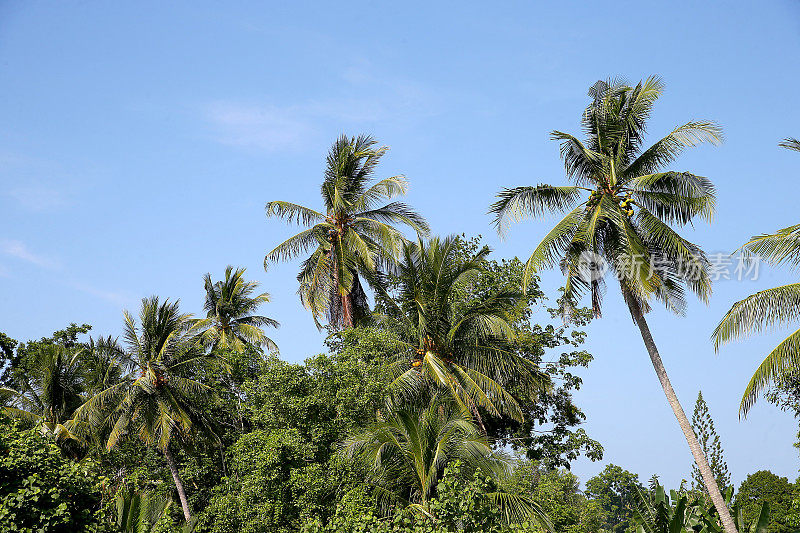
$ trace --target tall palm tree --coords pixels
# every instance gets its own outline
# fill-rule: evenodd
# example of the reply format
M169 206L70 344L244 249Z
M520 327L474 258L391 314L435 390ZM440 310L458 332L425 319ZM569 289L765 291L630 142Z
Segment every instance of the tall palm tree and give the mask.
M405 407L390 411L363 432L353 436L341 444L340 455L365 467L368 482L375 488L376 494L385 505L398 502L429 515L429 503L436 493L436 487L447 466L458 459L468 470L477 471L498 479L508 473L510 461L503 453L494 452L486 438L474 424L469 412L449 399L434 397L432 403L425 407ZM503 510L509 521L522 521L531 515L549 530L551 526L546 516L533 502L517 495L497 491L489 495Z
M209 273L204 276L204 285L206 293L204 307L206 319L200 320L196 327L202 330L203 338L212 350L219 347L242 351L246 345L265 347L271 351L277 352L278 348L274 341L264 334L263 327L278 327L279 323L274 319L254 314L261 305L270 301L270 296L267 292L253 295L260 283L253 281L244 281L245 268L234 269L230 265L226 267L224 281L213 282Z
M187 522L192 518L184 486L170 449L174 435L187 440L191 436L216 438L212 422L206 414L215 397L212 389L194 379L195 371L216 357L212 354L207 355L198 342L196 323L191 322L191 315L180 313L179 302L159 301L157 296L142 300L139 326L129 312L125 312L124 338L127 345L124 362L130 370L123 380L96 394L76 410L71 426L79 430L109 428L106 448L111 449L125 437L136 436L146 444L161 451L171 472Z
M726 343L772 327L783 326L800 319L800 283L794 283L760 291L734 304L715 329L712 335L716 351ZM800 371L800 328L791 334L767 355L757 369L746 387L740 405L740 412L744 417L766 387ZM787 264L793 267L800 267L800 223L771 233L752 237L741 249L745 258L750 259L756 258L774 266ZM800 141L788 138L779 144L785 148L800 151Z
M284 201L272 201L266 204L267 217L282 217L288 222L294 222L308 227L277 246L266 255L264 265L280 260L289 260L312 249L311 255L303 261L298 278L301 301L311 311L318 328L322 317L326 317L330 325L338 329L350 327L368 312L361 278L374 283L377 270L384 264L393 260L405 238L395 225L404 224L419 232L426 233L429 229L424 219L405 204L390 200L407 192L407 180L402 176L395 176L372 183L372 176L387 147L376 147L377 142L368 136L349 137L342 135L333 145L328 153L324 180L321 189L324 212Z
M598 82L589 91L591 100L582 117L586 140L555 130L551 136L560 142L567 175L575 184L567 186L539 185L502 190L491 208L498 230L502 232L509 221L517 221L526 216L569 210L565 217L548 233L533 252L526 265L525 282L537 271L559 264L566 277L565 310L588 290L595 315L600 317L604 269L617 277L624 300L637 326L668 401L688 443L713 502L722 516L726 533L735 533L735 527L697 438L671 384L645 318L653 299L660 300L671 312L684 313L686 303L685 289L692 291L703 301L707 301L711 291L708 259L700 248L679 235L670 225L683 226L696 218L711 220L715 205L715 190L710 180L687 172L663 171L685 149L704 142L717 143L721 141L721 130L716 124L706 121L692 121L676 128L647 149L643 147L646 123L654 104L664 89L659 78L651 77L633 87L617 81Z
M508 345L515 335L510 323L524 297L521 292L500 290L479 294L464 306L457 297L472 285L484 268L485 259L490 250L484 247L467 260L460 260L458 238L452 236L442 239L435 237L426 242L407 243L403 246L402 259L396 269L397 295L395 299L382 290L389 312L387 320L401 323L407 332L403 343L407 348L392 365L395 376L390 388L406 398L416 396L420 390L430 387L448 390L455 401L473 413L482 427L479 408L485 409L493 416L507 415L521 422L523 416L518 401L505 388L512 382L526 386L531 393L539 392L547 380L532 362L516 354Z
M40 424L43 430L57 441L77 438L65 425L75 409L82 403L82 371L81 362L82 350L78 348L68 348L61 345L50 344L39 346L30 359L26 371L16 375L16 388L0 387L0 394L5 400L6 406L3 411L9 416Z

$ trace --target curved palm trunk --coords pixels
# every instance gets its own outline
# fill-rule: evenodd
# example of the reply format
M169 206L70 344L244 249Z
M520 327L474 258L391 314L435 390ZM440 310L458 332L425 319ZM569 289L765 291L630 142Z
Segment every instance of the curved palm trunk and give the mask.
M188 503L184 486L179 474L179 472L172 456L168 449L164 449L163 453L170 470L179 496L185 519L187 523L191 520L191 514Z
M633 318L639 329L656 373L672 410L686 439L695 461L701 473L707 491L720 516L725 533L738 533L711 469L694 431L679 401L670 381L644 315L638 303L621 283L624 298Z

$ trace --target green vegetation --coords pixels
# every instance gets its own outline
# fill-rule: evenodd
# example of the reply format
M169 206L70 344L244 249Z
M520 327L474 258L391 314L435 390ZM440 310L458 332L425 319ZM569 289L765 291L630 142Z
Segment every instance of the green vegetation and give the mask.
M103 481L94 463L90 460L78 462L65 458L57 446L37 428L23 429L20 424L3 417L0 421L0 530L12 532L37 531L54 531L65 532L90 530L103 524L100 511Z
M723 455L721 440L715 429L713 420L701 392L698 392L692 419L692 426L718 485L723 492L731 485L730 474ZM700 492L704 489L702 476L697 466L692 464L692 489Z
M316 324L324 317L333 328L351 327L368 315L366 296L361 282L362 278L373 285L377 282L377 272L380 267L396 258L400 246L407 240L394 224L403 224L421 233L427 233L428 227L424 219L403 203L394 201L379 207L380 202L389 200L406 193L407 183L403 176L395 176L371 183L372 175L388 147L375 148L377 142L369 136L347 137L342 135L329 150L321 192L325 213L284 201L271 201L266 206L267 216L281 217L287 221L310 227L278 245L265 256L265 269L270 262L291 259L312 249L312 254L304 260L297 278L300 285L299 292L303 305L311 311Z
M574 302L585 292L589 291L595 316L600 317L605 270L597 270L595 263L600 261L619 283L623 298L640 332L663 390L688 443L709 495L721 512L727 533L736 531L712 472L669 379L645 317L653 300L659 300L670 312L683 313L686 306L685 290L693 292L703 301L708 301L711 291L708 258L699 247L680 236L670 225L683 226L697 219L710 220L715 210L715 188L709 179L686 172L664 171L685 149L704 142L717 143L721 141L721 129L710 121L692 121L678 127L647 149L643 148L645 126L654 104L664 91L659 78L651 77L633 87L619 82L598 82L588 91L592 100L581 118L587 138L583 142L575 136L558 131L552 132L552 138L560 141L567 176L576 183L570 186L541 185L502 190L492 208L498 230L502 232L508 223L529 216L540 216L548 212L570 211L544 238L527 261L523 285L537 271L559 265L567 276L562 310L568 318Z
M710 294L709 263L702 250L672 229L713 215L716 191L708 178L664 170L687 147L720 140L720 129L711 122L690 121L644 150L644 125L664 86L655 77L633 86L598 81L583 117L586 140L556 131L571 186L540 185L503 190L492 209L499 230L524 216L570 210L527 259L495 259L477 236L432 236L421 214L394 199L407 191L403 176L371 181L384 151L370 136L339 137L329 151L322 188L323 212L278 200L267 203L267 214L307 227L266 254L265 263L303 256L297 293L319 328L327 328L325 351L297 364L284 362L264 329L278 327L278 321L259 313L271 298L240 268L226 267L223 279L202 278L204 304L199 318L180 309L177 299L143 298L137 320L125 310L121 337L87 337L92 326L73 324L40 340L21 343L1 332L0 531L278 532L703 533L786 533L800 526L800 498L796 485L765 470L749 475L736 494L708 406L699 393L691 426L672 388L644 317L656 299L677 313L685 310L687 289L706 302ZM655 475L647 488L634 473L612 463L582 485L568 469L579 456L601 461L604 448L580 426L587 417L573 399L594 356L584 349L585 327L600 314L604 272L596 269L601 259L614 275L695 459L692 490L665 491ZM797 317L800 289L789 286L736 303L714 334L718 343ZM745 393L743 413L770 382L769 399L800 417L800 370L797 366L796 332L764 362ZM794 227L747 243L747 252L767 254L776 263L799 264ZM536 272L559 264L566 277L564 288L550 300L540 288ZM591 308L580 307L582 294L590 294ZM660 268L629 268L637 260ZM786 139L784 147L800 149L796 140Z
M800 318L800 282L760 291L734 304L713 332L714 346L718 349L725 343L751 335L772 327L784 326ZM744 392L739 411L745 416L761 393L771 384L778 384L792 374L800 371L798 352L800 345L800 328L781 342L759 365ZM796 267L800 262L800 225L794 225L772 233L752 237L742 248L744 253L774 266L787 264ZM785 148L800 151L800 142L790 138L779 144Z

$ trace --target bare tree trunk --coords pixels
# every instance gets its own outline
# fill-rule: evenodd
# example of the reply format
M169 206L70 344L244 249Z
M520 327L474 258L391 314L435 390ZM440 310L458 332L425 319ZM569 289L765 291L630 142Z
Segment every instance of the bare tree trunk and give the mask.
M354 324L353 320L352 311L352 299L350 293L344 293L341 297L342 299L344 328L352 328Z
M179 496L185 519L187 523L191 520L191 514L188 503L184 486L179 474L179 472L172 456L168 449L164 449L163 453L170 470Z
M706 458L694 431L683 409L671 384L659 353L639 304L621 282L621 287L625 301L629 308L632 316L638 327L658 378L669 403L685 437L695 461L701 473L707 492L716 508L726 533L737 533L735 525Z
M338 265L336 263L337 252L336 247L337 243L332 241L331 240L332 249L331 247L330 255L334 260L333 268L334 286L340 301L342 316L342 328L344 329L353 327L352 308L352 304L350 294L342 291L340 285L340 278Z

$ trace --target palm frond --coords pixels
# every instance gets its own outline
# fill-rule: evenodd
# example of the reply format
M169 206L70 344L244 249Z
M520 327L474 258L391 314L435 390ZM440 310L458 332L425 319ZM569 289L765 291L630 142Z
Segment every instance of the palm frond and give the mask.
M312 209L293 203L282 201L271 201L267 203L265 208L267 217L275 217L282 218L288 222L308 226L314 223L324 221L325 215Z
M775 383L800 367L800 329L790 335L770 352L754 373L745 390L740 405L740 415L745 416L763 391L770 383Z
M535 217L542 216L549 212L559 212L573 207L580 197L581 187L557 187L541 184L533 187L504 188L498 194L498 200L490 207L489 212L495 215L494 224L501 236L505 231L508 224L522 221L526 216Z
M742 338L770 327L780 326L800 320L800 284L790 284L760 291L734 304L717 326L712 335L716 351L721 345L733 340Z
M723 139L721 128L715 122L698 120L691 121L676 128L645 151L629 165L625 171L625 177L632 178L645 174L655 173L676 160L685 149L707 143L714 145L720 144Z
M716 194L714 184L707 178L684 172L666 172L633 177L626 184L631 190L632 195L636 202L659 218L668 223L686 224L698 216L707 221L712 221L716 206Z
M780 142L779 145L781 147L796 151L800 151L800 140L793 138L789 137Z
M793 267L800 266L800 224L781 229L774 233L755 236L750 239L746 244L741 247L744 257L748 260L764 260L770 264L777 265L787 264Z
M526 290L534 274L545 268L550 268L556 265L563 256L584 219L583 209L579 207L569 213L545 236L526 262L523 277L523 289Z

